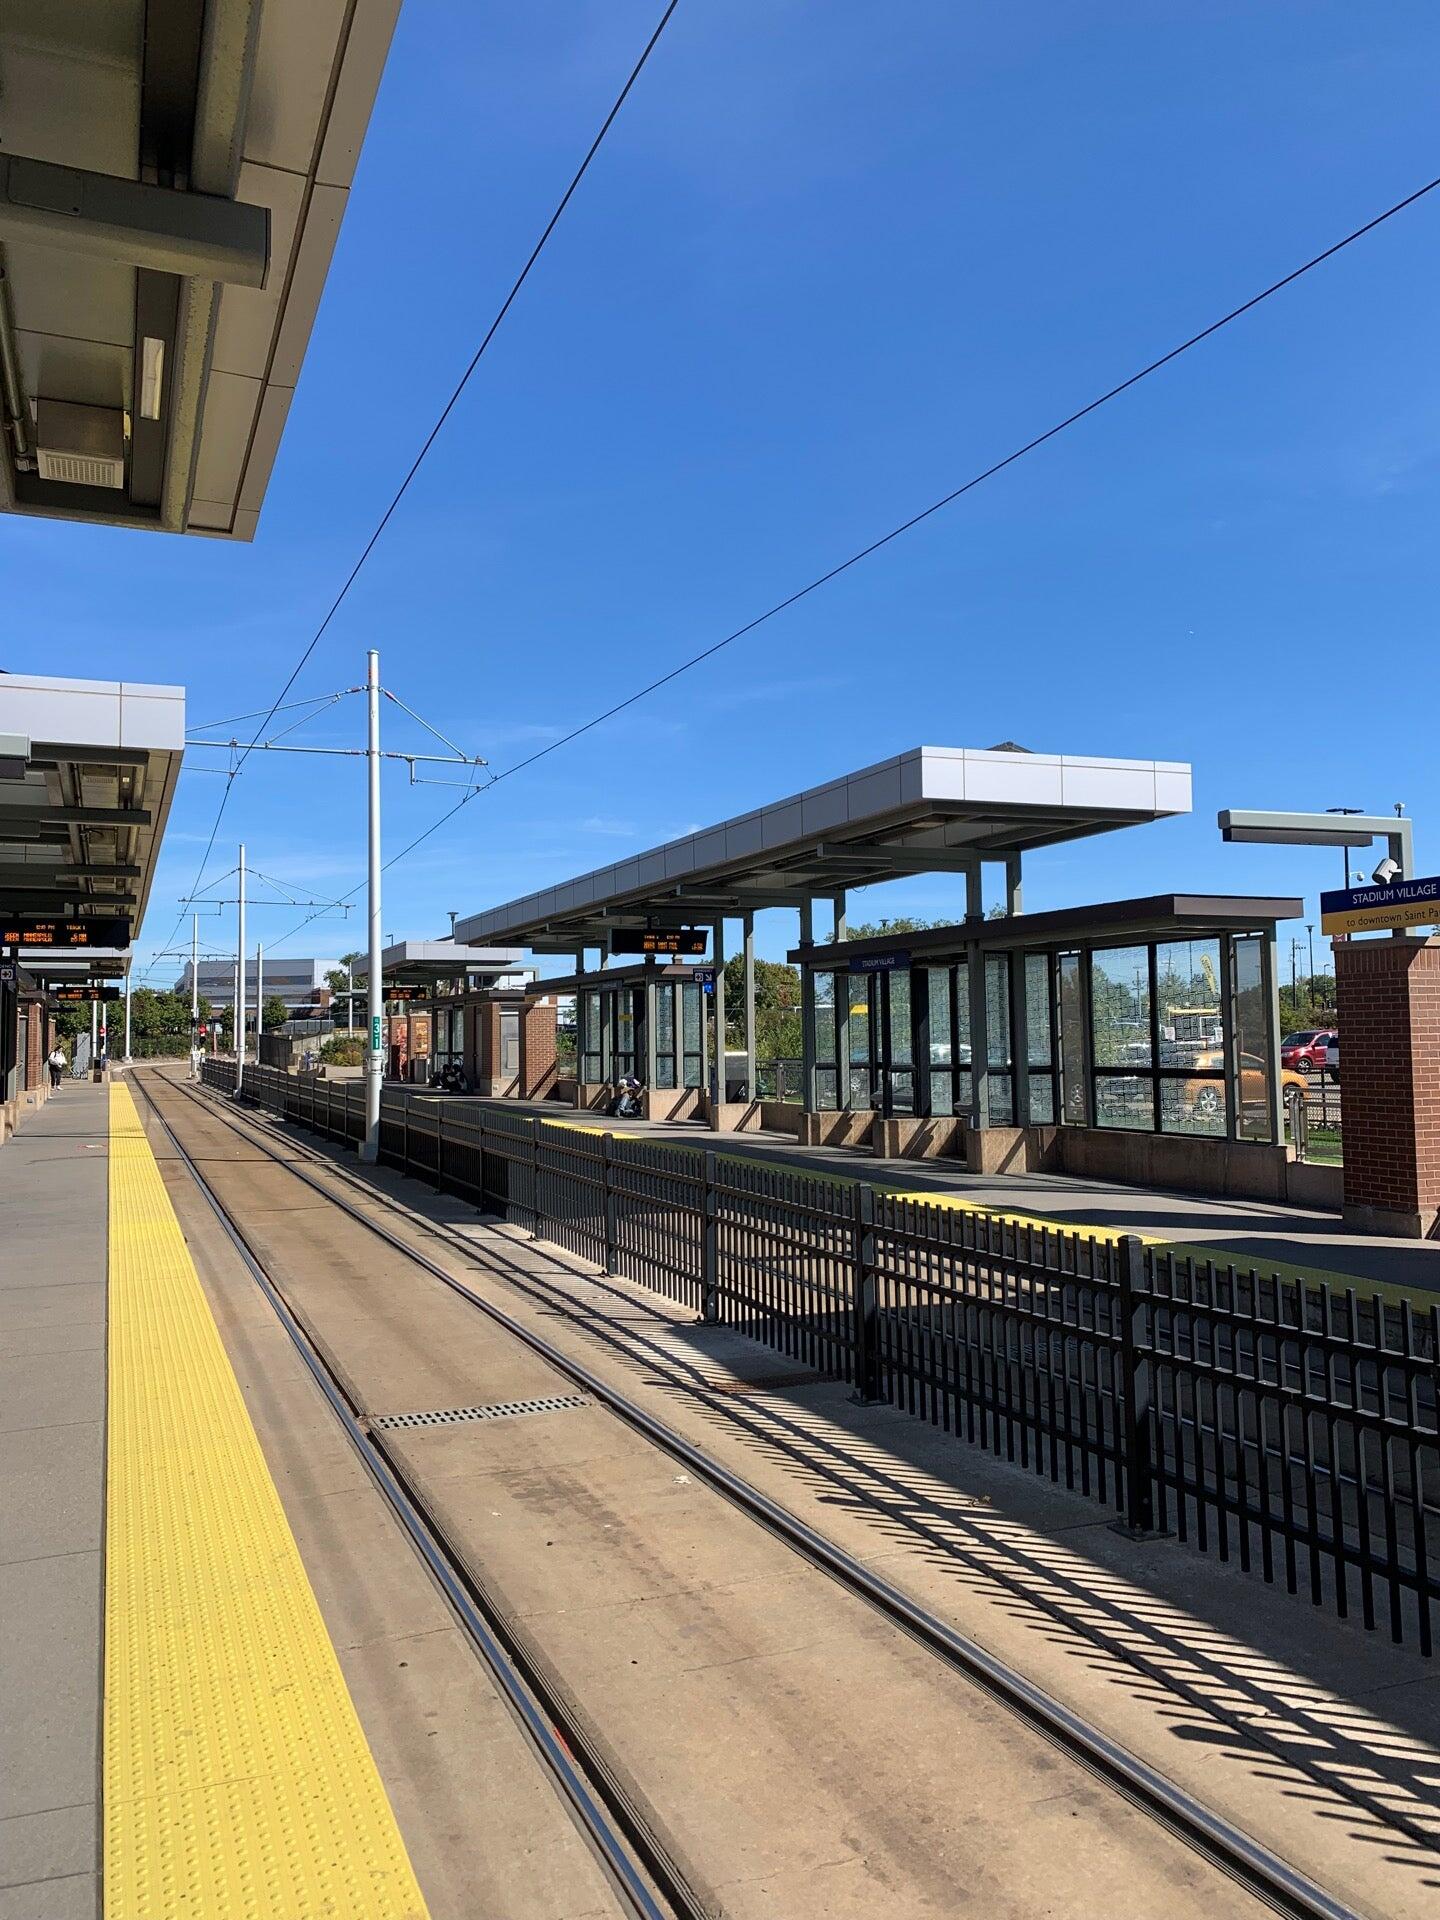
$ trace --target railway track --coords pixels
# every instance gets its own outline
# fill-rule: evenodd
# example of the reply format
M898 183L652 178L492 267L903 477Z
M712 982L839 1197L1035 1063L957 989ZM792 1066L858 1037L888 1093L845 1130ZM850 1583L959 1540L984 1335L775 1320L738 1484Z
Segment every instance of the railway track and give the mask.
M1274 1911L1315 1920L1355 1920L1355 1911L1048 1694L651 1415L599 1375L480 1294L382 1221L335 1190L342 1185L476 1262L474 1243L420 1217L326 1155L286 1134L286 1154L276 1151L269 1129L212 1096L162 1076L160 1086L198 1109L443 1285L783 1542L792 1552L854 1594ZM280 1320L387 1500L433 1574L633 1914L696 1914L706 1910L641 1811L628 1802L606 1761L548 1692L504 1618L487 1607L389 1456L362 1422L332 1369L245 1236L244 1230L184 1146L150 1084L134 1082ZM314 1172L294 1163L296 1153Z

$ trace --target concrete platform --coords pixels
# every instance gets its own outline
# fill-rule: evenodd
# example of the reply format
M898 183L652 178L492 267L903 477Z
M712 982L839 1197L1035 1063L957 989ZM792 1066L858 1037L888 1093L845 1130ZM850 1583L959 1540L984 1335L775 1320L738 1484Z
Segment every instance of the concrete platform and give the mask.
M69 1920L98 1912L100 1667L101 1663L107 1238L108 1088L67 1080L57 1095L26 1116L0 1156L0 1632L0 1920Z

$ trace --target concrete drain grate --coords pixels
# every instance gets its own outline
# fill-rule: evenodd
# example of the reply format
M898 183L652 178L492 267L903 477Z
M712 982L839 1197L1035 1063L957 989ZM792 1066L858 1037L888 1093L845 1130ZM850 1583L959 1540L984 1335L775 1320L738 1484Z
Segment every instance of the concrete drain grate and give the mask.
M500 1419L580 1408L591 1404L587 1397L579 1394L561 1394L516 1401L424 1412L391 1414L377 1417L369 1423L375 1431L434 1427L472 1421Z

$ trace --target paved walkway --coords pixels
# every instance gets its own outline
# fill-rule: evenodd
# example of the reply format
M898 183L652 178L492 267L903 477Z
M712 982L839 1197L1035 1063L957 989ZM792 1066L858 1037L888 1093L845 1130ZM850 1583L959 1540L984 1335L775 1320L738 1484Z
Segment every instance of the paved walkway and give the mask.
M0 1450L0 1728L0 1920L92 1920L98 1909L98 1761L102 1587L106 1297L107 1087L68 1081L0 1150Z
M1149 1239L1207 1251L1242 1264L1297 1270L1359 1287L1440 1296L1440 1243L1346 1233L1334 1214L1245 1199L1216 1199L1054 1174L1005 1175L972 1173L951 1162L876 1158L867 1152L841 1148L802 1148L788 1136L771 1132L716 1135L697 1125L636 1121L608 1122L595 1115L570 1113L553 1102L526 1103L546 1118L589 1127L609 1126L616 1132L756 1158L796 1171L820 1172L847 1179L866 1179L915 1197L933 1195L957 1203L1039 1222L1139 1234Z

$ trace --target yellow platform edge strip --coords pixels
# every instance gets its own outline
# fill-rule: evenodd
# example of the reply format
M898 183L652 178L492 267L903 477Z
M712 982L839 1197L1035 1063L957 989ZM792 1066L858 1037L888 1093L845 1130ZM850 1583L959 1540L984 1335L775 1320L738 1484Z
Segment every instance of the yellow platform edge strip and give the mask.
M110 1089L108 1422L103 1739L103 1874L105 1920L319 1920L425 1920L427 1908L232 1369L129 1090L121 1083Z
M1024 1213L995 1208L952 1191L908 1188L872 1180L871 1184L894 1199L980 1214L1026 1230L1076 1234L1109 1243L1131 1232L1147 1246L1188 1259L1246 1271L1251 1268L1296 1286L1325 1284L1341 1295L1351 1286L1362 1297L1378 1296L1394 1303L1426 1298L1410 1287L1323 1267L1306 1267L1225 1248L1143 1233L1133 1226L1110 1227L1071 1220L1061 1216ZM719 1159L733 1164L758 1165L775 1172L835 1185L856 1185L865 1177L763 1158L759 1155L716 1152ZM704 1148L648 1135L612 1130L612 1136L682 1153L704 1152ZM600 1134L607 1129L582 1122L543 1117L540 1124L564 1130Z

